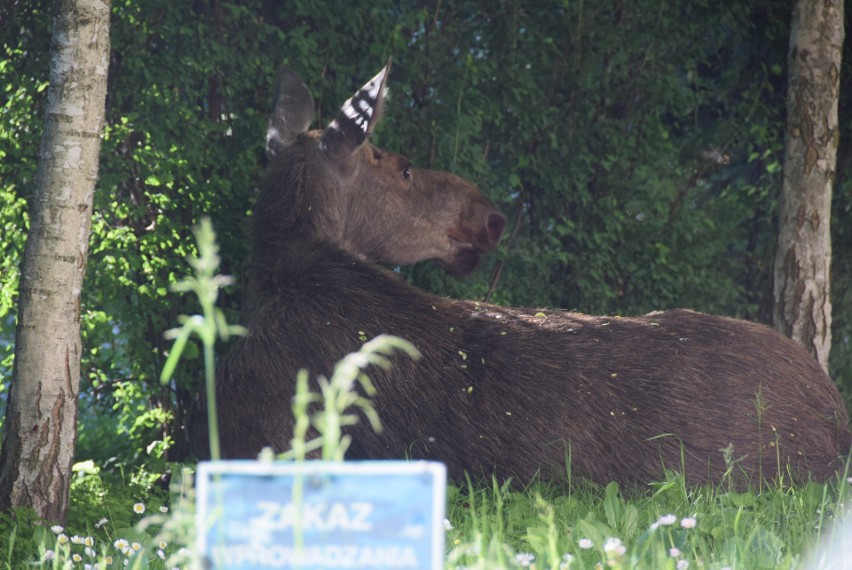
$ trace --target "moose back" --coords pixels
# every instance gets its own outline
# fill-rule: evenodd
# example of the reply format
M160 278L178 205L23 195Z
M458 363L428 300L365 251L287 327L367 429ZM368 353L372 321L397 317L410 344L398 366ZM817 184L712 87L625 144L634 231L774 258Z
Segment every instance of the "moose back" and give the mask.
M264 447L288 450L293 431L291 404L297 370L329 375L338 359L361 346L363 338L387 333L409 340L423 353L419 362L395 358L392 370L369 370L378 391L375 402L384 430L375 434L366 421L352 428L351 458L430 458L445 462L451 474L496 475L524 481L536 476L565 477L567 457L573 475L597 481L646 482L660 478L665 468L680 471L694 484L731 478L744 482L779 478L826 480L834 476L850 446L847 412L834 383L805 351L779 333L759 324L684 310L658 312L639 317L601 317L567 312L520 309L439 297L414 288L376 263L405 264L433 258L455 276L472 271L482 254L495 248L507 221L474 185L452 174L416 168L403 156L374 147L367 139L381 116L388 66L344 104L325 130L309 130L314 103L302 80L290 70L282 70L267 139L270 164L255 207L252 269L243 319L250 335L237 340L218 367L217 388L223 456L232 458L253 457ZM206 430L199 425L197 449L206 447Z

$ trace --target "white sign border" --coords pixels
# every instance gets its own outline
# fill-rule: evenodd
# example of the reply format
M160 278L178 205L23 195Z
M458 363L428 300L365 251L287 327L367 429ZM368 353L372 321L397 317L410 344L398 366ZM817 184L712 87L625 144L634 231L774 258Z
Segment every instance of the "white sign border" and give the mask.
M433 527L432 554L432 570L442 570L444 566L444 527L447 475L444 463L423 460L413 461L382 461L374 460L337 462L321 461L307 461L303 463L248 460L221 460L198 462L196 474L196 511L195 520L197 553L200 560L206 551L209 494L208 483L214 475L227 474L266 476L291 476L299 474L306 476L333 475L396 475L400 474L417 475L427 474L432 476L434 483L432 487L432 521Z

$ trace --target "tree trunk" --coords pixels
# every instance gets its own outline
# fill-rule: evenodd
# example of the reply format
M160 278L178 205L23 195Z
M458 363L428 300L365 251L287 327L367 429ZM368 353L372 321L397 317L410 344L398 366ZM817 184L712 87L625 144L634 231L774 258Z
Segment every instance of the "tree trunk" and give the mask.
M68 502L72 461L75 447L81 349L80 334L80 298L87 257L91 223L92 206L104 112L109 56L110 0L54 0L53 12L52 56L46 115L34 192L30 205L31 221L21 272L13 378L8 402L2 450L0 454L0 511L15 507L31 507L45 520L64 523Z
M783 185L779 205L779 229L774 271L774 302L773 319L775 327L804 346L827 371L831 341L830 266L831 255L830 226L831 195L834 181L838 135L839 78L844 31L843 0L797 0L794 6L788 60L787 124L785 147Z

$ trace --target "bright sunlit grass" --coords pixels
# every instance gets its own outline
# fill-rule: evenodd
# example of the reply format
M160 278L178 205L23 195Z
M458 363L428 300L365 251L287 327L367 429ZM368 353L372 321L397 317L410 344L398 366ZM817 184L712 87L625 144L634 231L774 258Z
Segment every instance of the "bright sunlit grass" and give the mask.
M587 484L574 489L554 483L538 483L520 491L504 485L450 487L447 525L448 568L509 568L524 567L546 569L644 568L656 569L723 568L773 569L798 568L805 555L814 550L834 532L832 524L849 498L849 483L844 479L827 485L813 484L790 488L766 487L760 492L739 492L719 487L685 487L680 476L672 475L665 481L647 487L625 491L612 482L604 488Z
M740 492L720 487L687 487L680 476L672 475L660 483L629 490L612 483L605 487L584 483L536 482L521 490L511 485L477 483L448 486L445 566L448 570L513 568L564 569L643 568L656 569L800 569L806 554L825 553L827 541L852 538L850 529L833 527L850 498L850 484L844 476L836 482L783 488L766 486L759 492ZM6 568L19 568L20 555L30 550L29 562L40 568L118 569L123 568L180 569L191 568L193 538L191 493L174 487L169 508L128 496L126 487L105 487L103 492L111 496L112 504L124 503L132 525L118 528L107 513L93 512L79 516L64 526L42 527L32 522L30 527L3 531L0 564ZM79 495L87 487L81 486L71 500L88 501Z

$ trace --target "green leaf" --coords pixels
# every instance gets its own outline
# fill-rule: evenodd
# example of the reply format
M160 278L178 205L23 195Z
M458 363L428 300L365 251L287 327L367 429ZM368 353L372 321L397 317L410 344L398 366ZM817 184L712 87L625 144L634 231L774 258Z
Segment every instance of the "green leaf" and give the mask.
M172 377L175 368L181 357L183 350L186 345L191 333L191 326L185 325L176 331L177 335L170 351L168 358L164 364L160 378L161 384L166 384Z

